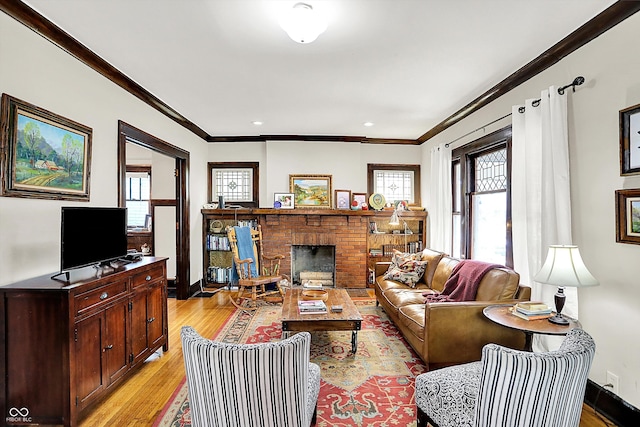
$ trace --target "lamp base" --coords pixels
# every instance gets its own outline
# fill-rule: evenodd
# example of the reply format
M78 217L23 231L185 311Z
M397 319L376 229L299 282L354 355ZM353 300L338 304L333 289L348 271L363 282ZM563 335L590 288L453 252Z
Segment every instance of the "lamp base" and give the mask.
M564 317L560 314L556 314L558 315L553 316L548 319L549 322L560 325L569 325L570 322Z

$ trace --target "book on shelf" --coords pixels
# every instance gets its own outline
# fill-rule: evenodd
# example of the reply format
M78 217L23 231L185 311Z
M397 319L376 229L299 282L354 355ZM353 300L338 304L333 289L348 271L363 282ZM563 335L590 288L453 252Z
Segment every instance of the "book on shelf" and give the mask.
M513 307L510 310L511 314L522 319L530 321L533 320L539 320L551 318L552 314L551 312L547 313L535 314L527 314L520 312L517 308Z
M298 302L298 309L301 314L322 314L327 313L327 307L323 300L304 300Z

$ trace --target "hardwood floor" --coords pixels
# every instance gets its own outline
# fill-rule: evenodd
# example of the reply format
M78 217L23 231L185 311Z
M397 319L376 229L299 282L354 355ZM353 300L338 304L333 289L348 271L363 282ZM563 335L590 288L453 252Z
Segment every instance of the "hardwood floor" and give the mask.
M227 291L222 291L210 298L193 298L183 302L172 298L168 299L169 340L169 351L161 355L150 357L141 369L81 415L79 426L84 427L117 426L151 426L176 388L184 377L184 369L180 339L180 328L184 325L192 325L202 336L213 337L229 316L234 312L235 308L229 301ZM600 427L613 426L602 421L594 412L592 408L584 406L580 427Z

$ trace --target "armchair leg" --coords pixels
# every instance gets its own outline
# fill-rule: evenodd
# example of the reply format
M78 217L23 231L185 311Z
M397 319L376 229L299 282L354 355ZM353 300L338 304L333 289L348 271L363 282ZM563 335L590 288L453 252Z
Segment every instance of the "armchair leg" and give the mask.
M433 422L427 414L418 407L417 408L417 427L440 427L435 423Z

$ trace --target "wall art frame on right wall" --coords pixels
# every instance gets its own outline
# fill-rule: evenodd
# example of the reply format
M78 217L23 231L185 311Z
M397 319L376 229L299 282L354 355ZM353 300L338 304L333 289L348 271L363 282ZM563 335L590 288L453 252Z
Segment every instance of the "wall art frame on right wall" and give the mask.
M640 104L634 106L619 111L620 138L620 154L621 176L640 174Z
M622 243L640 244L640 189L630 189L626 190L616 190L616 241Z

